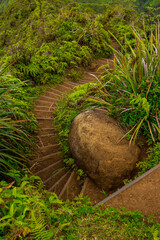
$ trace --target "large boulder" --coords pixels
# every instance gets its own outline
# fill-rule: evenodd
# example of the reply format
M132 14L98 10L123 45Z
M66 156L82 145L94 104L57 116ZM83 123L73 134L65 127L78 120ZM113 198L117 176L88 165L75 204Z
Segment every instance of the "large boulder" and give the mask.
M106 191L111 189L115 189L123 184L123 180L128 177L135 168L138 160L139 155L140 151L136 145L130 147L127 139L120 140L125 134L119 123L109 116L107 116L105 112L97 109L98 110L89 110L79 114L73 121L70 131L69 136L69 142L70 150L72 155L75 159L78 166L93 179L100 188Z

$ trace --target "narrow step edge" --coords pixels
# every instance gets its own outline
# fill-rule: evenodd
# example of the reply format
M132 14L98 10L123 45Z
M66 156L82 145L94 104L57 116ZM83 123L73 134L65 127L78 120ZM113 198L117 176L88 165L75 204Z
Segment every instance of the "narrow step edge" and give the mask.
M50 90L52 91L49 90L46 91L45 94L47 93L52 94L59 98L61 97L61 92L59 91L58 93L58 90L54 92L54 91L53 92L54 89L54 88L52 88L53 90ZM40 96L44 96L46 95L42 95ZM56 99L57 99L57 98L56 97Z
M80 195L83 195L87 184L89 180L89 178L87 176L86 178L83 185L81 190Z
M37 100L35 100L35 102L39 102L48 103L53 103L51 104L55 103L56 105L56 102L51 101L47 101L39 99ZM40 105L40 107L41 107L41 106Z
M66 89L67 90L73 90L73 89L64 85L60 85L57 87L62 87ZM60 92L65 93L63 91ZM58 90L58 89L57 88L57 90Z
M52 137L52 135L54 139L55 135L53 134L42 134L41 136L41 134L37 137L41 137L39 138L44 137Z
M53 122L53 118L48 118L40 117L35 118L38 120L52 120Z
M121 188L112 194L108 197L103 200L92 207L96 207L107 202L116 196L123 192L127 189L134 185L138 182L142 180L142 179L146 177L153 172L159 168L160 168L160 164L157 165L151 169L147 171L147 172L143 174L139 177L134 180Z
M50 111L44 110L40 110L36 109L38 110L33 110L33 113L38 112L40 112L43 113L41 112L46 113L52 113Z
M57 129L53 127L51 128L42 128L40 129L41 131L52 130L50 131L55 130Z
M67 187L72 179L73 175L74 177L75 171L73 170L69 178L61 191L58 197L61 198Z
M40 95L38 100L42 100L39 98L43 97L43 98L57 101L57 98L51 97L49 97L45 95Z
M61 155L61 151L57 151L59 152L55 152L51 154L44 156L30 161L35 162L41 162L45 160L49 160L47 159L55 156L53 155L60 155L58 156L63 157ZM46 146L42 148L48 147ZM53 146L54 146L54 145L53 144Z
M38 108L53 108L53 110L57 108L57 105L53 107L49 107L49 106L41 106L41 105L36 105L33 111L40 111ZM42 109L41 111L43 111ZM39 107L37 108L37 107ZM37 108L37 109L36 109Z
M54 175L53 172L50 177L43 181L44 185L45 184L53 178L58 175L61 171L65 170L65 167L61 168L56 170L55 171Z
M69 81L64 83L68 86L75 87L80 84L78 83L74 83Z
M70 172L71 170L67 171L54 185L48 189L48 191L52 191L56 185L60 183Z
M47 170L54 166L55 166L61 162L63 160L58 160L58 161L50 165L45 168L44 168L41 170L35 173L34 174L34 175L38 175L38 174L42 173Z
M47 148L58 146L60 146L60 144L58 143L54 144L50 144L46 146L40 148L39 151L42 151L46 149ZM56 153L60 153L60 151L56 151L58 152L54 152ZM45 155L47 156L51 155L49 154L50 155ZM53 154L54 154L54 153L53 152Z
M52 87L50 88L46 91L53 92L58 92L56 93L61 94L61 91L55 88ZM56 87L60 86L62 84L58 84Z

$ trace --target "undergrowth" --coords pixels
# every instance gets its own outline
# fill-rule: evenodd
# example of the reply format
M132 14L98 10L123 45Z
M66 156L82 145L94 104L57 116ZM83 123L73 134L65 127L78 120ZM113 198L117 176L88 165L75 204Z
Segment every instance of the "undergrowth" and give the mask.
M31 111L33 107L33 101L40 92L42 92L41 88L33 87L30 83L22 81L9 73L9 66L5 68L0 70L0 107L1 105L0 114L0 176L0 180L10 177L14 179L16 176L16 172L23 174L23 169L28 163L28 159L32 156L32 152L33 148L35 142L34 133L37 128L36 120L33 113Z
M65 75L68 74L72 79L72 71L77 69L78 66L86 66L90 64L91 58L100 55L108 56L112 53L107 44L110 40L109 35L100 22L96 19L95 15L89 14L89 12L82 10L80 6L73 2L66 2L65 7L61 7L64 3L64 1L57 0L51 3L47 0L40 1L34 0L21 1L15 0L13 4L10 4L0 16L0 20L2 23L0 29L0 54L1 58L0 65L4 66L8 63L12 63L11 67L12 74L22 80L28 80L35 84L57 83L61 83Z
M100 206L94 208L87 197L76 197L73 202L68 201L64 202L58 199L56 195L43 190L43 185L40 179L34 176L29 177L27 171L26 175L22 178L20 183L17 185L13 182L7 183L3 180L0 184L0 233L0 239L12 240L25 239L47 240L52 239L119 239L155 239L159 239L160 235L160 225L152 220L154 218L147 218L137 211L132 212L128 211L123 208L117 209Z

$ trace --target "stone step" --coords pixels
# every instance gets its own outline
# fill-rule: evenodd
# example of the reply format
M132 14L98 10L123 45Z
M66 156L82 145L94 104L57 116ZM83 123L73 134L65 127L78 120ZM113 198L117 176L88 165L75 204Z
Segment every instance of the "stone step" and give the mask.
M64 168L65 168L65 164L64 164L63 160L58 160L60 161L57 161L46 167L42 169L37 172L33 173L38 176L44 181L47 179L49 179L47 178L53 175L51 174L55 174L53 173L59 169Z
M60 93L55 92L51 90L50 91L46 91L46 93L47 97L54 98L55 99L59 99L57 100L61 99L62 95L61 91Z
M57 101L57 98L53 97L49 97L48 95L46 96L41 96L40 95L39 100L47 102L50 102L57 103L58 99Z
M51 186L48 190L54 192L58 195L59 195L61 191L63 188L63 187L68 179L70 175L71 171L72 170L68 170L55 184Z
M53 134L49 135L50 134L46 135L43 135L39 136L39 138L41 142L44 147L49 145L53 145L56 144L56 135L51 135Z
M54 116L53 112L49 111L39 110L34 110L33 112L36 118L52 118Z
M54 107L52 108L57 107L57 103L52 101L38 100L33 101L36 103L36 108L39 104L39 108L40 106L43 107L41 106L45 107L44 106L49 108Z
M59 152L61 149L60 145L57 143L56 144L44 146L44 147L38 149L36 153L36 156L34 157L39 158L46 157L48 156L49 158L50 154L59 153Z
M79 85L79 83L67 82L65 82L65 86L70 87L68 88L73 88Z
M77 196L80 194L81 190L81 185L80 180L78 180L76 172L73 169L72 172L69 177L67 181L63 187L63 188L59 195L59 198L64 200L64 201L69 199L71 201Z
M61 159L62 158L61 151L55 151L57 152L53 152L49 154L42 156L36 156L36 158L31 162L39 162L46 161L50 159ZM47 147L50 147L48 146L44 148L46 148L47 151Z
M62 85L60 85L56 88L59 90L64 93L64 92L68 92L72 91L72 88Z
M61 151L55 151L57 152L53 152L49 154L43 155L39 155L42 153L38 152L38 153L36 152L35 158L32 160L30 160L30 164L32 167L35 163L49 160L50 159L56 159L54 160L58 159L58 160L62 159ZM43 147L45 148L49 147L47 146L48 147Z
M33 173L36 173L49 166L61 160L62 162L63 160L63 159L60 153L59 152L57 153L53 153L49 155L48 155L45 157L40 158L36 160L35 159L33 164L32 162L32 166L31 168Z
M47 125L48 128L52 128L53 126L53 119L51 118L48 118L44 119L38 119L37 121L39 125L39 128L45 128Z
M53 135L57 134L57 131L55 127L54 129L54 125L50 128L42 128L38 129L37 134L40 135L52 134Z
M52 112L56 110L57 109L57 105L53 107L46 106L42 106L36 105L34 111L41 111L39 110L44 111L48 111Z
M62 84L67 87L69 86L73 86L73 88L76 84L76 83L69 81L67 81Z
M48 90L48 91L58 95L61 96L62 94L63 93L59 90L55 88L51 88L49 89ZM58 84L58 86L59 86L59 85Z
M86 178L83 185L80 195L87 196L89 197L91 202L94 203L94 204L99 202L103 200L105 196L102 191L103 190L100 190L92 180L88 177L86 177Z
M46 189L51 189L55 184L60 179L67 173L67 171L65 167L61 167L63 168L58 169L52 173L53 174L49 176L44 182L44 183L46 187Z

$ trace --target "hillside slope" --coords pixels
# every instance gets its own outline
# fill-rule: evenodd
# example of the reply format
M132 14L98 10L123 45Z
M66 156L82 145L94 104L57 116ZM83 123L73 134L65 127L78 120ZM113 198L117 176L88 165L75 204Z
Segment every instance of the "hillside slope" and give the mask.
M2 24L0 28L0 54L1 60L0 65L12 64L12 74L21 79L28 80L28 79L34 83L38 84L50 82L57 83L62 81L61 77L65 75L67 70L71 77L75 74L74 69L81 65L86 67L90 62L91 56L96 56L100 55L109 56L111 52L107 45L109 42L109 36L100 21L97 21L95 16L84 11L80 7L80 6L73 2L57 0L56 1L44 0L42 1L30 0L15 0L13 4L10 4L0 17L0 21ZM65 4L65 7L61 7Z

